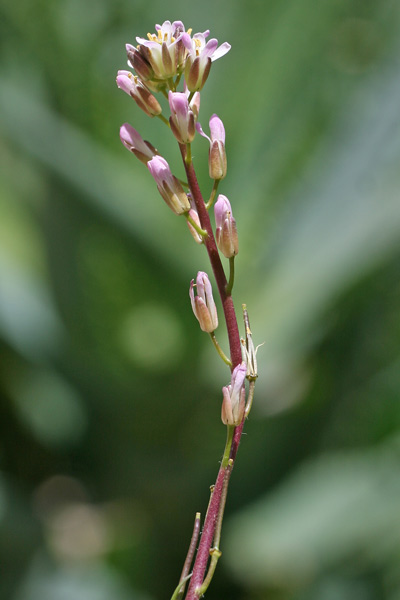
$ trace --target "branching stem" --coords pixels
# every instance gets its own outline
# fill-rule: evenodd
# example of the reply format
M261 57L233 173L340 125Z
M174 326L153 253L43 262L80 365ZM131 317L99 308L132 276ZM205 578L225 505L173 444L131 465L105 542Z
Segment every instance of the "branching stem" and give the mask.
M222 490L220 506L216 524L213 547L210 551L211 559L208 571L202 585L198 591L200 596L204 595L212 580L218 561L222 554L220 550L220 544L222 525L228 489L229 482L233 467L233 460L229 459L226 467L223 488ZM233 427L227 429L234 429Z
M181 589L183 584L184 584L191 578L192 574L187 575L182 582L181 580L178 585L175 589L173 595L172 594L171 600L179 600L182 596L182 594Z
M176 595L176 600L180 600L184 593L185 589L185 585L187 581L191 576L191 574L189 575L190 568L195 554L196 548L197 543L200 532L201 516L199 512L197 512L195 518L193 531L189 546L188 552L186 558L178 585L171 600L175 600L175 593Z

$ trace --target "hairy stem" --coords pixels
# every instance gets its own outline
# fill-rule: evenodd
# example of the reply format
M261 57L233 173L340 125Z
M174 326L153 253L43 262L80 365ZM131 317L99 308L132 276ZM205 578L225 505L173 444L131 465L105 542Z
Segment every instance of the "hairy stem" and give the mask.
M188 591L185 600L198 600L201 595L202 586L205 579L205 574L214 538L217 532L218 544L220 531L222 524L223 509L226 497L227 483L234 465L234 461L236 456L242 432L244 421L241 425L235 428L228 429L227 444L231 447L229 452L226 447L224 454L224 458L229 455L228 461L223 461L219 470L216 481L210 501L196 558Z
M207 574L199 591L200 596L204 595L212 580L218 561L222 554L220 550L220 544L222 525L230 477L232 471L233 465L232 459L229 460L225 470L225 477L222 490L219 512L217 518L217 519L213 543L213 547L210 551L211 559Z

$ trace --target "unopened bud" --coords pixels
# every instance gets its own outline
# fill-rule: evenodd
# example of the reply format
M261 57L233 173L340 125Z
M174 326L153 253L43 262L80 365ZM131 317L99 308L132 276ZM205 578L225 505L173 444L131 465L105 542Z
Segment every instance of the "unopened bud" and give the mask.
M225 131L224 126L220 118L215 113L210 119L209 123L210 129L210 137L207 136L202 129L200 124L197 124L196 128L202 136L208 139L210 143L209 158L209 174L212 179L220 180L226 177L227 169L227 162L225 148Z
M125 147L133 153L142 162L146 164L157 154L157 150L148 142L143 140L139 133L129 124L125 122L120 129L120 138Z
M195 125L195 115L191 108L190 108L187 95L183 93L169 91L168 97L171 113L169 121L172 131L179 143L186 144L192 142L196 132Z
M232 215L231 205L228 199L224 195L220 194L214 207L216 230L216 241L219 249L226 258L230 258L234 256L238 253L238 239L236 222Z
M247 368L244 362L235 367L231 376L231 382L229 385L222 388L223 398L221 413L221 419L225 425L237 426L242 422L245 411L245 389L244 384Z
M215 113L210 119L209 124L210 128L211 144L209 155L209 169L210 177L214 179L222 179L226 176L227 170L227 162L225 148L225 131L223 123Z
M142 110L149 116L153 117L158 115L163 111L158 101L137 76L134 76L131 72L120 70L116 80L118 87L131 96Z
M202 330L211 334L218 327L218 319L216 306L213 297L211 284L207 275L205 272L198 272L196 280L196 284L194 284L194 280L191 281L189 293L193 311L199 323ZM194 287L196 287L197 295L194 294Z
M176 215L180 215L190 210L190 204L186 194L179 181L172 173L167 161L162 156L154 156L147 164L149 170L156 182L158 190L166 203Z

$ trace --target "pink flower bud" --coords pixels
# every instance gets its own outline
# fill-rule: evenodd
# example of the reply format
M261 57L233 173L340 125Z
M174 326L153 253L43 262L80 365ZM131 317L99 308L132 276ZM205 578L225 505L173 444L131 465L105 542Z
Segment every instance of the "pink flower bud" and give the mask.
M223 398L221 413L221 419L225 425L237 426L242 422L245 411L245 390L244 383L247 369L246 364L243 362L236 366L231 375L231 382L229 385L222 388Z
M236 222L232 215L231 205L228 199L224 195L220 194L215 204L214 209L216 228L216 241L219 249L226 258L230 258L234 256L238 253L238 238Z
M172 173L166 160L163 157L155 155L147 164L149 170L156 182L158 190L166 203L173 211L175 214L179 215L189 211L190 209L190 204L188 198L179 181Z
M191 281L189 293L193 311L199 323L202 330L206 332L211 333L218 327L218 319L216 306L213 297L211 284L207 275L205 272L198 272L196 280L196 284L194 284L194 280ZM197 295L194 295L194 288L196 285Z
M207 136L202 129L200 124L197 124L196 128L202 136L209 140L210 144L209 157L209 174L212 179L221 180L226 176L227 170L227 162L225 148L225 130L221 120L215 113L210 119L209 124L211 137Z
M148 90L137 76L134 76L130 71L119 70L116 80L118 87L127 93L135 100L138 105L147 115L152 117L158 115L162 112L162 108L155 96Z
M195 126L195 115L191 108L189 107L188 98L185 93L173 92L169 91L168 98L171 112L171 116L169 120L172 131L178 142L184 144L189 143L193 140L196 131Z
M133 153L139 160L145 164L157 154L157 150L148 142L143 140L139 133L129 124L125 122L120 129L120 138L125 147Z
M218 141L225 146L225 129L222 120L215 114L213 114L209 121L210 133L212 142Z

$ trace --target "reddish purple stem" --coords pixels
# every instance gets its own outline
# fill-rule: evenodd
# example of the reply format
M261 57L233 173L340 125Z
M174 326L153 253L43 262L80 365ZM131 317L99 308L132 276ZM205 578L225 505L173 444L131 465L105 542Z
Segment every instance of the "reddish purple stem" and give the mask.
M226 291L227 281L215 240L209 216L198 183L193 163L186 164L186 145L180 145L182 156L191 193L195 203L202 229L207 230L208 236L204 243L208 253L218 288L224 312L229 342L232 365L232 369L242 361L240 338L234 306L231 295L227 295ZM187 594L184 600L198 600L198 591L204 580L214 536L221 498L226 469L221 466L218 473L217 478L206 516ZM230 455L231 460L235 460L241 437L244 422L235 429Z

